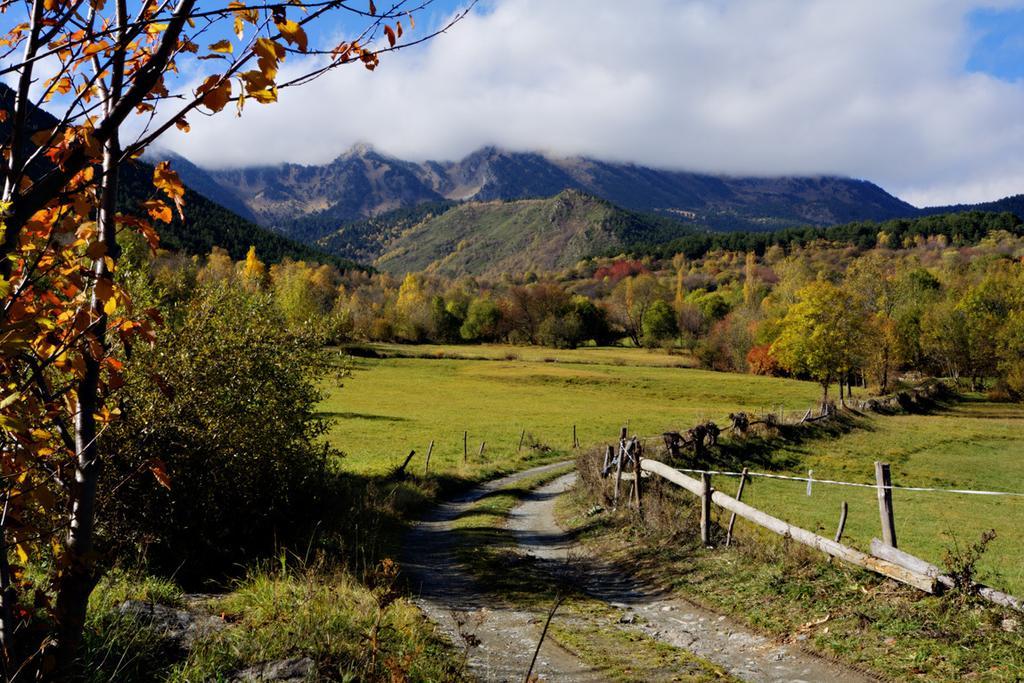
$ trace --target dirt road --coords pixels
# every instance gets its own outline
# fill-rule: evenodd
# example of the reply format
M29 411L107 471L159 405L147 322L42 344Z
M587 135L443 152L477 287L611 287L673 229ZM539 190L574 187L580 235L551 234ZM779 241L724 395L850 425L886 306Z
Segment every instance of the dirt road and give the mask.
M726 618L700 608L676 596L667 595L634 580L584 552L557 525L554 514L555 499L574 485L575 473L570 473L532 491L512 512L507 523L525 552L536 557L550 573L581 576L580 584L588 595L621 610L619 619L608 627L640 631L655 639L689 651L723 668L736 677L747 681L784 682L838 681L864 683L875 679L801 651L798 647L774 642ZM416 525L407 538L403 563L418 606L460 647L464 642L463 634L472 633L481 643L466 650L470 671L484 681L522 681L541 630L543 614L500 603L460 567L456 556L457 536L452 530L453 521L483 497L530 477L566 466L557 462L489 482L437 507L429 517ZM544 643L535 671L543 680L572 682L608 680L605 676L550 640Z

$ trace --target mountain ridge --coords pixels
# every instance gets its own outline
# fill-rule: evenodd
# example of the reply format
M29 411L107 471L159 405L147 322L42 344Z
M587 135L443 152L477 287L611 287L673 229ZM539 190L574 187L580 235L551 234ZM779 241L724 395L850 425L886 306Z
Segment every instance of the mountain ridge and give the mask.
M856 220L873 220L915 215L917 209L868 181L826 175L814 176L752 177L717 175L659 169L582 157L555 158L536 152L513 152L486 146L457 161L411 162L387 155L361 144L323 165L286 164L204 172L227 193L247 206L260 223L290 235L316 239L323 235L303 224L310 215L320 224L335 222L335 228L346 222L368 218L386 211L439 201L489 201L551 197L566 189L583 191L629 210L662 214L696 226L713 229L771 229L799 224L830 225Z

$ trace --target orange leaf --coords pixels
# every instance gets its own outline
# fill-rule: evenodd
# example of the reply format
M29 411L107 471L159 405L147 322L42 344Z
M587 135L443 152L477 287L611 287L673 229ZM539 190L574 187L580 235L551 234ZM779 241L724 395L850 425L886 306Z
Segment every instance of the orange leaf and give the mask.
M212 75L207 78L196 90L196 95L202 97L202 103L213 112L219 112L225 107L231 96L231 81L227 79L222 80L220 76Z
M172 219L172 212L169 206L161 200L148 200L143 202L143 206L151 218L166 223L170 223Z
M83 54L86 56L90 56L98 53L108 49L110 45L107 41L102 41L90 44L84 49Z
M396 43L396 34L393 28L389 25L385 24L384 27L384 32L386 36L391 47L394 47Z
M163 192L174 201L177 210L180 217L184 218L183 213L184 197L185 189L178 176L178 174L171 170L169 162L164 161L157 164L154 170L154 175L153 179L154 187Z
M369 13L372 15L376 15L376 7L373 1L374 0L369 0Z
M107 252L108 248L106 242L96 241L90 244L86 250L86 253L89 258L98 259L104 256Z
M171 485L171 480L166 470L166 467L163 461L158 458L155 458L149 462L149 469L159 484L170 491Z

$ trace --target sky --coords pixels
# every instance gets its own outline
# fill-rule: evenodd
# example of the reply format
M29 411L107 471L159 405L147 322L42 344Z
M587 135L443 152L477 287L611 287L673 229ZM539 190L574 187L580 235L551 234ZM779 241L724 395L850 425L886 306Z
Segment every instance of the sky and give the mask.
M469 16L445 35L423 45L382 57L376 72L348 65L302 88L282 92L280 102L267 106L248 105L241 119L226 111L214 117L191 117L192 132L166 136L161 144L205 167L229 167L286 162L315 164L328 162L356 143L368 143L385 153L412 160L456 159L484 145L563 156L581 155L666 168L730 174L835 174L868 179L917 206L982 201L1024 192L1024 0L641 0L481 0ZM418 20L416 37L465 3L443 0ZM316 59L290 56L284 69L296 72ZM327 29L343 36L352 27L338 24Z

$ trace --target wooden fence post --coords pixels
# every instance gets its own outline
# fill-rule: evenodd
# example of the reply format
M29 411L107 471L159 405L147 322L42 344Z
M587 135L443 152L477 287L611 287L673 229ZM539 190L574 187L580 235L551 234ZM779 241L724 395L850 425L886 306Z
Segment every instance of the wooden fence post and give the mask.
M642 511L641 500L641 479L642 471L640 466L640 462L642 455L642 448L638 447L638 451L636 452L634 472L635 479L634 482L634 487L636 499L636 508L638 513Z
M574 423L572 431L572 440L574 449L579 447L579 443L577 437L577 428Z
M464 458L463 462L466 463L468 460L468 445L467 447L468 439L468 431L464 431L464 437L463 441L464 451Z
M625 445L620 445L616 465L616 474L613 499L613 510L617 508L618 501L621 483L623 462L625 449Z
M434 445L434 440L431 440L429 444L424 467L424 476L427 476L429 469L429 465L432 452Z
M809 498L812 494L813 469L808 469L808 475L806 491L806 494Z
M520 436L519 444L517 450L517 452L521 452L521 451L525 437L525 428L524 428L521 433L521 438Z
M614 455L614 451L613 446L607 445L605 454L604 461L602 468L602 478L605 478L610 470L613 461Z
M482 441L480 447L478 458L482 461L485 447L485 443L486 442Z
M843 501L841 507L841 514L840 516L836 534L834 540L839 543L843 534L848 513L848 505L846 501Z
M889 463L875 462L877 494L879 504L883 541L887 545L894 548L898 547L895 528L892 498L891 477Z
M729 547L731 540L736 519L736 513L732 512L728 525L725 546ZM741 478L735 498L738 502L740 500L743 492L746 479L748 475L748 469L744 467L741 474Z
M701 501L700 529L702 545L706 547L710 545L711 535L711 496L712 492L711 477L709 473L701 473L702 488Z

